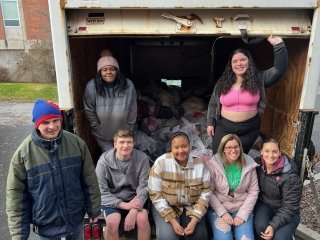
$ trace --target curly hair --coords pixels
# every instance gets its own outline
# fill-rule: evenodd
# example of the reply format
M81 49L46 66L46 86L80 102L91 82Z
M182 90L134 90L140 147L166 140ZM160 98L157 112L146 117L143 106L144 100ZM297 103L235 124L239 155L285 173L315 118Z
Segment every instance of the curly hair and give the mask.
M115 90L119 90L118 92L118 96L116 97L121 97L124 95L124 91L128 88L128 83L125 76L117 70L115 81L111 84L107 84L102 78L101 75L100 71L98 71L94 78L94 82L96 90L97 93L101 96L106 97L106 88L107 90L109 98L110 96L109 89L104 86L109 86L113 88Z
M260 81L259 81L255 64L251 55L248 50L240 48L235 50L234 50L230 56L230 57L224 71L221 76L218 80L215 88L216 88L218 95L225 94L229 91L236 80L236 76L232 69L232 64L231 66L232 59L235 54L241 53L245 55L248 59L249 65L248 63L248 68L245 74L243 84L242 82L241 89L242 89L247 91L252 94L256 94L259 90Z

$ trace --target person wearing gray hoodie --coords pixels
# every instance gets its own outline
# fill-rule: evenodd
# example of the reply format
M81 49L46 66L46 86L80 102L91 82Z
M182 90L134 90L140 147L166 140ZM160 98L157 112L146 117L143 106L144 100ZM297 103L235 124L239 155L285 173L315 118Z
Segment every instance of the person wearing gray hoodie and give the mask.
M97 63L97 71L96 76L87 83L84 94L83 100L85 113L93 134L103 153L113 147L113 136L119 128L124 129L133 130L137 115L137 110L136 91L132 81L124 76L120 71L119 65L116 59L111 56L102 56Z
M150 167L149 162L149 157L143 152L133 148L134 144L133 133L129 130L119 129L114 137L114 148L103 153L97 163L96 172L99 184L101 195L102 210L106 221L106 239L119 239L119 228L121 221L124 222L124 230L129 231L133 229L137 226L138 240L145 240L150 239L151 232L148 217L147 205L148 191L147 187Z

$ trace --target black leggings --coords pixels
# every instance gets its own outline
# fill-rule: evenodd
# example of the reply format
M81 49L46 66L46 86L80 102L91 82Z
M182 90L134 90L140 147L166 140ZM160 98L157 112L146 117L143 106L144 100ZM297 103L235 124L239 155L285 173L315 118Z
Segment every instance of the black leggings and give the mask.
M221 115L221 118L216 120L215 129L215 133L212 139L212 150L214 154L217 152L220 142L223 136L227 134L236 134L240 138L243 148L244 154L249 152L260 133L260 128L261 122L260 117L257 115L252 118L242 122L234 122L224 118Z

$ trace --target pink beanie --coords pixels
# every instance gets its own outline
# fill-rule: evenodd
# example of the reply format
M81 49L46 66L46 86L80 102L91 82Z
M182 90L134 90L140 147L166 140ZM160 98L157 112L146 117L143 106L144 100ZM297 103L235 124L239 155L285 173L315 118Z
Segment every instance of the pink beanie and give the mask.
M102 68L106 66L112 66L118 69L119 71L119 66L117 61L114 57L110 56L104 56L100 58L97 63L97 72Z

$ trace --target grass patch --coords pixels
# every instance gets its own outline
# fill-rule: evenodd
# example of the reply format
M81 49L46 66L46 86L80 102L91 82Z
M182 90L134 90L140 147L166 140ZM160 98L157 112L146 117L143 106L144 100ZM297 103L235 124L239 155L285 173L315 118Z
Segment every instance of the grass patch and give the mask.
M58 99L57 88L56 83L0 83L0 101L33 101L37 99L41 99L50 100L56 101Z

